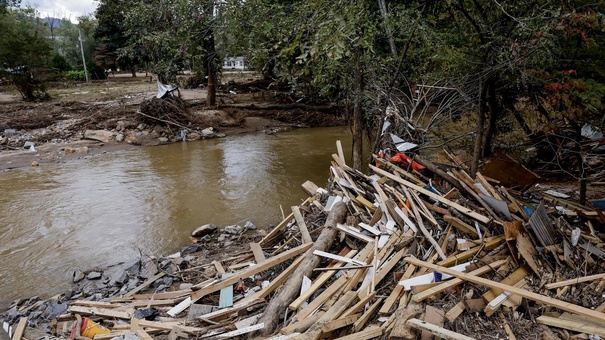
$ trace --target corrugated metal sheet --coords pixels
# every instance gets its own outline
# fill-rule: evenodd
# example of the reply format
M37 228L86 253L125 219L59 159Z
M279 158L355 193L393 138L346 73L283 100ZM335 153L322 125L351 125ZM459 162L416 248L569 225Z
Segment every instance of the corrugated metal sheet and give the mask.
M543 203L541 203L532 215L528 221L530 229L534 232L535 236L544 247L552 245L556 243L558 238L553 222L550 219L546 211L546 209Z

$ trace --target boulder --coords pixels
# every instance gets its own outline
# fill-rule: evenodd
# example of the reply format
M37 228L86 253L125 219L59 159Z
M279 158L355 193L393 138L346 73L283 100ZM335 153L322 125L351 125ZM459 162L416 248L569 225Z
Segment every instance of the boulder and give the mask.
M93 280L100 279L102 277L102 273L101 272L93 271L89 273L88 274L86 278L89 280Z
M232 225L230 226L226 226L224 229L225 232L229 234L237 235L241 234L244 230L244 228L240 226L236 225Z
M125 136L124 135L123 133L118 133L120 134L117 134L115 138L117 142L121 142L124 141Z
M205 235L210 234L217 230L218 227L214 224L206 224L196 228L193 232L192 230L191 236L196 237L201 237Z
M256 227L252 222L248 221L247 221L244 226L245 229L248 230L255 230L257 229L257 225Z
M106 143L110 142L113 138L113 133L109 131L103 130L86 130L84 134L84 139L89 139L96 140L101 142Z

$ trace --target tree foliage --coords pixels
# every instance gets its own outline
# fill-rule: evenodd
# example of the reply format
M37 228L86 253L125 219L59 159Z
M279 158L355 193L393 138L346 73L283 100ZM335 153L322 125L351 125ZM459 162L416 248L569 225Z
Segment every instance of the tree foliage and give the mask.
M12 79L25 100L35 100L47 96L45 88L41 79L39 69L47 65L51 51L51 46L44 27L33 9L10 9L0 14L0 71Z

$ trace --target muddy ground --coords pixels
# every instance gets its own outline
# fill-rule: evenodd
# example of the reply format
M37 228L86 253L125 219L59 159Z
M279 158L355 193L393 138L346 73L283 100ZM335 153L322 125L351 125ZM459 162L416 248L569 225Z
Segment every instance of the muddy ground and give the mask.
M0 171L28 166L59 162L139 146L150 146L181 141L184 136L187 141L219 137L248 132L273 133L294 127L313 127L343 125L344 121L336 109L332 112L321 112L294 105L282 104L279 93L258 90L246 93L221 86L217 94L217 106L209 107L205 106L206 89L179 89L180 95L187 107L187 121L179 120L170 112L164 116L146 116L140 112L154 111L157 101L150 101L157 93L156 80L141 74L136 79L123 75L105 80L88 83L62 82L49 84L50 100L36 103L22 101L13 87L0 87L0 137L0 167ZM226 75L223 80L227 81L243 75ZM147 106L140 105L147 101Z

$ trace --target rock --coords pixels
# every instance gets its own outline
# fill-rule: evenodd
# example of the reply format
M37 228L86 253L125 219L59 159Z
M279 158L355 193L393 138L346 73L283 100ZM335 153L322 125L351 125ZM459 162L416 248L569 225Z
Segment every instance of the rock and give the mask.
M145 130L146 124L142 123L141 123L137 126L138 131L139 129L141 132L144 128Z
M77 149L69 147L65 147L64 150L65 153L67 154L71 154L76 152L77 150Z
M255 230L257 229L257 225L256 227L252 222L248 221L247 221L244 226L245 229L248 230Z
M205 235L210 234L217 230L219 228L214 224L206 224L196 228L193 232L192 230L191 236L196 237L200 237Z
M267 231L262 229L261 229L257 231L258 236L259 236L263 237L267 235Z
M158 141L161 143L168 143L169 141L169 139L165 137L162 137L158 138Z
M200 140L202 137L199 133L193 132L187 135L187 139L191 141Z
M122 132L124 130L125 126L125 125L124 121L118 121L116 126L116 130L119 132ZM117 141L117 136L116 139Z
M206 235L204 236L197 241L201 243L206 243L211 241L212 239L213 238L209 235Z
M84 147L77 148L76 151L78 153L83 154L81 153L87 154L89 152L89 148L86 146L82 146Z
M153 320L155 317L160 315L160 313L158 309L152 307L152 308L143 309L139 309L135 310L134 315L135 318L140 319Z
M113 137L113 133L109 131L103 130L86 130L84 134L84 138L86 139L90 139L99 141L105 143L107 143L111 141Z
M120 134L117 134L115 138L116 140L116 142L120 142L124 141L125 136L124 135L123 133L118 133Z
M194 244L186 247L181 250L181 254L183 255L187 255L193 253L194 253L202 249L202 246L198 244Z
M219 235L219 236L217 240L219 242L224 242L225 240L230 238L230 235L226 234L223 234Z
M188 283L181 283L179 286L179 290L181 290L190 289L193 285L194 284Z
M152 277L156 274L158 273L158 268L154 260L150 259L148 259L143 265L141 271L139 275L141 278L148 279Z
M77 270L73 272L73 282L76 283L77 283L83 280L85 277L84 273L80 271Z
M101 272L93 271L89 273L86 278L89 280L93 280L100 279L102 277L102 273Z
M204 129L201 131L202 135L206 137L206 136L210 136L210 135L214 134L214 131L212 127L210 127L205 129Z
M177 266L178 266L185 261L184 260L182 257L177 257L179 258L174 258L172 261L173 264Z
M225 138L226 136L226 134L222 133L217 134L213 135L217 138Z
M33 166L31 167L35 167L39 166L39 163L37 161L33 161L31 165Z
M224 227L224 231L227 233L235 235L237 235L241 234L244 230L244 228L240 226L236 225L230 225L232 226L228 226Z

